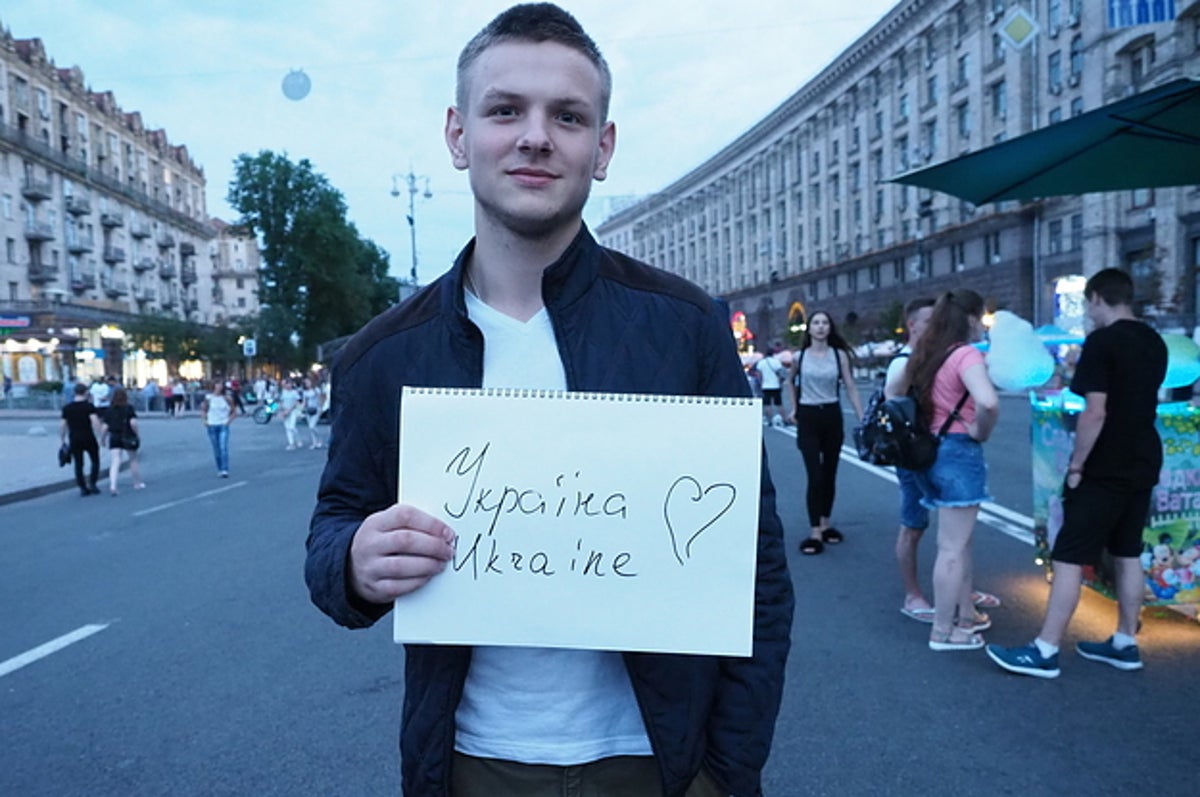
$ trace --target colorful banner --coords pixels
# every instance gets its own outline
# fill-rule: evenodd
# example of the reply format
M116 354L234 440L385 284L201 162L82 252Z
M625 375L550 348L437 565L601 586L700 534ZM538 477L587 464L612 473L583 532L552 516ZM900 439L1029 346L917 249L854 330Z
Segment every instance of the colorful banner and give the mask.
M1152 496L1149 521L1143 532L1143 552L1141 558L1145 575L1145 604L1154 605L1200 604L1200 410L1184 402L1159 405L1157 427L1164 449L1164 464L1159 483ZM1032 468L1034 527L1038 563L1050 568L1049 552L1062 521L1061 489L1073 443L1075 420L1083 405L1081 398L1065 392L1043 394L1032 399ZM1110 597L1114 596L1112 570L1107 558L1098 568L1084 569L1088 584Z

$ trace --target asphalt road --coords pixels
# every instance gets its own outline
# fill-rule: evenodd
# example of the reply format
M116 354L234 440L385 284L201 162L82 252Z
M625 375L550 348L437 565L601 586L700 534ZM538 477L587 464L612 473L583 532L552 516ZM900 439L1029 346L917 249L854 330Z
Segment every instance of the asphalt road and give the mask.
M283 452L281 428L242 424L233 429L231 479L216 479L204 443L160 466L148 490L82 499L73 490L5 506L0 522L0 795L384 795L398 792L397 730L402 674L402 651L390 643L389 624L356 633L339 629L310 605L302 577L303 543L323 452ZM1189 693L1200 662L1200 626L1173 613L1148 618L1141 640L1147 669L1130 675L1064 653L1062 678L1047 682L1002 674L980 653L930 653L925 644L928 628L898 614L902 593L894 572L895 488L874 472L844 464L835 519L848 540L817 558L795 553L803 525L803 473L793 440L782 431L765 434L786 528L798 606L785 700L765 777L767 794L1024 795L1186 793L1197 702ZM977 584L1005 598L986 637L1008 645L1026 641L1036 629L1047 588L1026 544L981 523L976 544ZM1029 515L1028 412L1020 400L1006 400L1003 424L988 451L997 503L1020 514ZM1110 633L1113 609L1107 600L1087 592L1070 639ZM91 634L15 670L13 659L72 632ZM923 570L932 561L929 540Z

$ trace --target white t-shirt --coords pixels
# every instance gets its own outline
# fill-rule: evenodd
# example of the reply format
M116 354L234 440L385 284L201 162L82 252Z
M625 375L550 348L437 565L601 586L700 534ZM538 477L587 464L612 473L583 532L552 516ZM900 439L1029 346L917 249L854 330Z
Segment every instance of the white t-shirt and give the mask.
M778 359L775 355L770 355L758 361L755 365L761 376L761 386L763 390L778 390L782 388L781 376L782 366Z
M889 363L886 373L885 380L885 385L891 382L898 377L901 371L906 368L912 351L909 345L906 344L900 349Z
M616 652L556 649L477 646L474 650L462 698L456 713L456 751L477 757L505 759L531 764L574 765L618 755L650 755L652 751L622 656ZM468 315L485 337L483 387L566 389L566 379L550 320L545 308L525 323L495 311L468 292L466 296Z
M219 395L213 394L208 397L208 410L205 419L205 425L212 426L229 425L232 413L232 402L224 395Z

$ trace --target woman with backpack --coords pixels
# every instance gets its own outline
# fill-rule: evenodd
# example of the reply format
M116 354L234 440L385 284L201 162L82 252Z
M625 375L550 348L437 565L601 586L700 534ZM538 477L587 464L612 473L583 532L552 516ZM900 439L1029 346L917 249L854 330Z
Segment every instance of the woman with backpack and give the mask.
M101 437L107 434L110 453L109 482L110 494L114 497L118 495L117 485L123 450L129 460L135 489L143 489L146 485L141 481L137 453L141 445L136 411L129 403L127 391L119 386L112 393L109 406L102 413L103 422Z
M917 481L923 495L922 504L938 512L938 549L933 571L934 611L929 647L934 651L975 650L985 646L979 632L990 627L990 618L976 610L972 594L972 536L980 505L987 500L986 467L981 443L987 440L998 421L998 396L990 380L982 352L970 343L983 338L984 298L970 289L948 291L937 300L927 326L902 372L888 384L888 395L903 395L914 385L925 429L943 430L935 462L927 471L917 473Z
M857 418L862 416L862 407L850 366L851 348L838 332L830 314L817 310L809 319L801 347L788 371L787 388L791 393L787 422L796 424L797 445L802 455L807 475L806 501L811 533L800 543L800 553L813 556L822 553L826 544L839 544L845 536L829 524L836 491L836 479L844 433L840 395L843 384Z

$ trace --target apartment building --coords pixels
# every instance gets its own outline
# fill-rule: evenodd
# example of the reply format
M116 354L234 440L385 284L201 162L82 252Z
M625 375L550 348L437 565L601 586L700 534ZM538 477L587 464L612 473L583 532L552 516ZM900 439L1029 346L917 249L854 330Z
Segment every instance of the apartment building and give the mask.
M37 38L19 39L0 29L0 237L4 244L0 267L0 367L18 383L60 379L74 372L84 378L107 373L139 380L147 376L128 369L146 359L124 351L122 327L141 314L154 313L206 324L218 323L240 313L220 302L226 267L211 255L218 237L205 208L205 174L183 145L171 143L165 130L148 127L139 112L122 110L112 92L90 90L80 67L58 68Z
M228 224L218 219L212 219L211 223L217 235L209 244L209 255L211 263L211 314L205 318L205 322L220 326L229 324L257 315L259 310L258 291L258 275L261 265L257 240L250 231L243 227Z
M758 339L776 340L815 309L826 309L858 339L883 338L906 300L966 285L986 295L992 307L1012 310L1037 325L1056 321L1070 328L1081 323L1080 278L1110 265L1128 269L1136 280L1139 308L1161 327L1191 332L1196 323L1200 245L1200 189L1193 187L1118 192L976 206L948 195L886 182L899 173L949 159L1054 123L1179 77L1200 74L1200 0L902 0L819 74L741 136L675 183L607 218L596 230L600 242L692 280L744 313ZM1027 14L1037 33L1018 45L1004 31L1016 12Z

